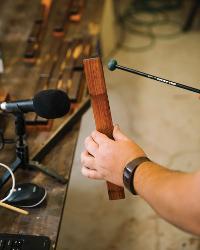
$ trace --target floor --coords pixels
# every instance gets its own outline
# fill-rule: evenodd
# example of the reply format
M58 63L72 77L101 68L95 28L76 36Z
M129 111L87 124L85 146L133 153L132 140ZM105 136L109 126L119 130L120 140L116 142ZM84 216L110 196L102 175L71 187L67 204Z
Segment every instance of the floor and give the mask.
M95 128L91 108L83 117L74 163L71 179L58 246L58 250L162 250L200 250L200 238L182 232L159 218L147 203L139 198L135 198L127 193L126 199L119 201L109 201L107 196L105 183L101 181L94 181L84 178L80 172L80 154L83 149L84 138ZM200 135L199 131L200 121L200 102L197 95L177 88L166 86L148 79L118 71L111 73L105 68L105 74L114 122L120 124L122 130L141 145L151 159L172 169L177 169L185 171L191 171L199 168L200 156ZM153 47L142 52L132 53L128 51L118 50L115 57L121 65L125 65L172 80L185 83L195 87L200 87L199 77L200 39L200 31L195 29L188 33L179 35L171 39L158 39ZM135 43L136 38L129 36L127 41L131 44Z

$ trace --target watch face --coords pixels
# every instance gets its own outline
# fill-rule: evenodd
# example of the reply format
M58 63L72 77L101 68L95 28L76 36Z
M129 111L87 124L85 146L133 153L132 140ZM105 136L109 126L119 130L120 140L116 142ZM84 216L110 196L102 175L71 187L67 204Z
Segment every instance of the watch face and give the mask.
M131 191L131 186L133 185L132 182L133 177L132 179L132 173L131 169L126 166L124 170L123 177L123 181L126 188L130 191Z
M129 178L130 174L129 172L125 170L124 173L123 178L124 182L128 183L129 181L130 176Z
M136 167L130 164L129 163L126 167L126 169L129 173L130 175L132 173L135 168Z

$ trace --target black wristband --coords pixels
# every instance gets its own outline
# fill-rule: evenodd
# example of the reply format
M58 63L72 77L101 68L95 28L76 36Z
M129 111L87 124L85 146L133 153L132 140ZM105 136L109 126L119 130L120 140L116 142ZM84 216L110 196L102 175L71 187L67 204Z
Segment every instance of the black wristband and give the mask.
M150 159L144 156L145 157L139 157L135 159L128 163L124 169L123 176L123 182L125 186L132 194L137 195L137 194L134 188L134 182L133 184L134 179L134 175L136 170L139 165L145 162L150 161L151 161Z

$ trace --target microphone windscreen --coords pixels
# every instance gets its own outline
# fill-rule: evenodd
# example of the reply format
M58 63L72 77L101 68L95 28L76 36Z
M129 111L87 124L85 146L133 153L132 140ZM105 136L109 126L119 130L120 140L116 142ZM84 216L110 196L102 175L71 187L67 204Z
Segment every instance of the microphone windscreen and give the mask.
M70 108L70 101L66 93L60 90L50 89L48 90L44 90L36 94L33 99L33 105L36 113L40 116L47 119L53 119L62 117L69 112Z
M110 71L114 71L115 70L117 65L117 61L115 59L111 59L108 64L108 68Z

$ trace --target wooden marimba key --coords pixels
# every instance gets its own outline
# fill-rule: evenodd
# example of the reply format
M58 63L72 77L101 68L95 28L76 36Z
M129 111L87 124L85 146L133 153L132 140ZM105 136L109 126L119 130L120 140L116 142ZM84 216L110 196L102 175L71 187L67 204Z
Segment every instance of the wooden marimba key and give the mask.
M42 1L39 7L39 9L31 31L29 36L27 40L27 44L26 49L24 55L24 61L28 63L35 63L40 50L41 43L44 37L47 24L48 20L48 18L52 2L52 0L51 0Z
M103 133L109 137L109 138L113 139L113 126L110 108L107 93L104 75L103 68L100 58L92 58L88 59L84 59L84 67L86 78L89 93L91 97L91 99L96 128L99 132ZM107 182L108 193L110 201L111 200L124 199L125 197L124 190L123 188L111 183Z

